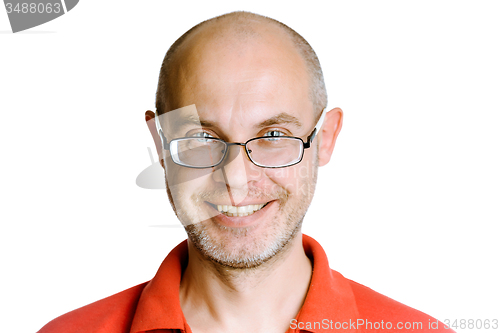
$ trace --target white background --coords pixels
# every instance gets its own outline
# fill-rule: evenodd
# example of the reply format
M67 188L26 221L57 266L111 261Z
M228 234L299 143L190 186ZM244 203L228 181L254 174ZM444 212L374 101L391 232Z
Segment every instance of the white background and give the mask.
M202 20L234 10L247 10L279 19L304 36L316 51L322 64L329 96L329 108L340 106L345 112L344 126L330 164L321 169L317 193L305 221L304 232L320 242L328 254L331 267L351 279L440 319L500 319L499 289L500 155L499 113L500 109L500 4L496 1L363 1L306 1L294 6L290 1L84 1L60 18L22 33L11 34L6 12L0 7L0 194L1 312L2 332L35 332L50 320L66 312L151 279L166 254L186 236L182 228L157 226L177 223L163 190L145 190L135 185L135 177L151 163L146 147L153 147L143 116L147 109L153 110L158 74L164 54L177 37Z

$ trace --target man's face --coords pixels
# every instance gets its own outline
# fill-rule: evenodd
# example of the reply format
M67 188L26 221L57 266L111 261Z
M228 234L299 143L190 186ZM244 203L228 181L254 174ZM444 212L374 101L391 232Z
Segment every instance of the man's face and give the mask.
M178 108L194 104L197 108L186 108L188 112L181 112L178 116L185 116L194 110L201 125L189 124L177 127L173 121L161 123L168 141L177 138L196 135L211 136L230 142L244 142L256 137L278 135L301 137L305 142L315 126L315 117L309 94L309 81L304 62L291 43L281 32L272 30L263 31L259 38L215 40L210 38L210 31L203 32L185 42L184 49L178 52L171 80L171 87L177 87L171 99L171 104ZM294 166L274 169L258 167L249 160L242 146L232 146L225 161L217 168L193 169L176 165L167 155L166 162L167 186L174 203L177 216L185 226L190 240L205 257L229 267L255 267L281 252L300 230L301 223L314 193L317 170L317 138L311 148L305 150L303 160ZM238 216L231 213L231 205L248 216ZM219 205L230 211L226 213L218 211Z

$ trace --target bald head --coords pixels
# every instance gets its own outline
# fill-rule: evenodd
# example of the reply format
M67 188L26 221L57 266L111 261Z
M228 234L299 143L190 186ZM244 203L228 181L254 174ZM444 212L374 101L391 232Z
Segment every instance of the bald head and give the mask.
M222 71L228 61L243 61L244 58L269 60L269 66L275 66L278 72L284 70L292 73L292 79L303 81L308 92L309 99L317 113L326 107L327 97L321 68L317 57L310 45L299 35L287 26L270 18L246 12L233 12L203 22L192 28L183 35L170 47L163 61L160 73L156 102L156 107L159 114L187 105L192 102L180 99L180 96L188 96L194 93L192 84L186 84L187 78L193 76L195 72L216 66ZM271 59L266 54L274 54L275 59ZM252 68L247 60L246 67ZM205 65L212 60L209 67Z

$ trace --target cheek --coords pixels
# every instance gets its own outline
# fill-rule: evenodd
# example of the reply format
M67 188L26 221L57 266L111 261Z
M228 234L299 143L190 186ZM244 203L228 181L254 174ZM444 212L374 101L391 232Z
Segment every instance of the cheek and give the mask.
M299 196L303 198L309 196L314 192L315 182L315 176L317 172L317 168L313 162L313 156L307 156L305 154L303 159L299 164L289 167L277 169L269 169L266 172L267 176L272 180L275 185L284 189L292 196Z
M173 195L191 196L193 193L197 193L206 188L206 185L210 180L211 169L193 169L179 166L171 162L167 164L167 170L166 174L169 187Z

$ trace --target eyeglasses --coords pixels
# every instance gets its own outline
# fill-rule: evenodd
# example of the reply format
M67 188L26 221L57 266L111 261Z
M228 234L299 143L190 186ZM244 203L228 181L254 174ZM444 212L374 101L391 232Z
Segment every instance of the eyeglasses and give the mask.
M164 149L169 151L172 159L174 163L184 167L200 169L214 167L220 164L225 159L230 146L243 146L248 157L251 162L260 167L269 168L279 168L291 166L301 162L304 154L304 150L311 147L311 144L321 128L325 114L323 109L320 118L313 130L307 138L307 143L298 137L282 136L266 136L253 138L244 143L230 143L218 138L198 136L185 137L174 139L168 142L162 131L157 114L155 117L157 129L161 138L162 144Z

